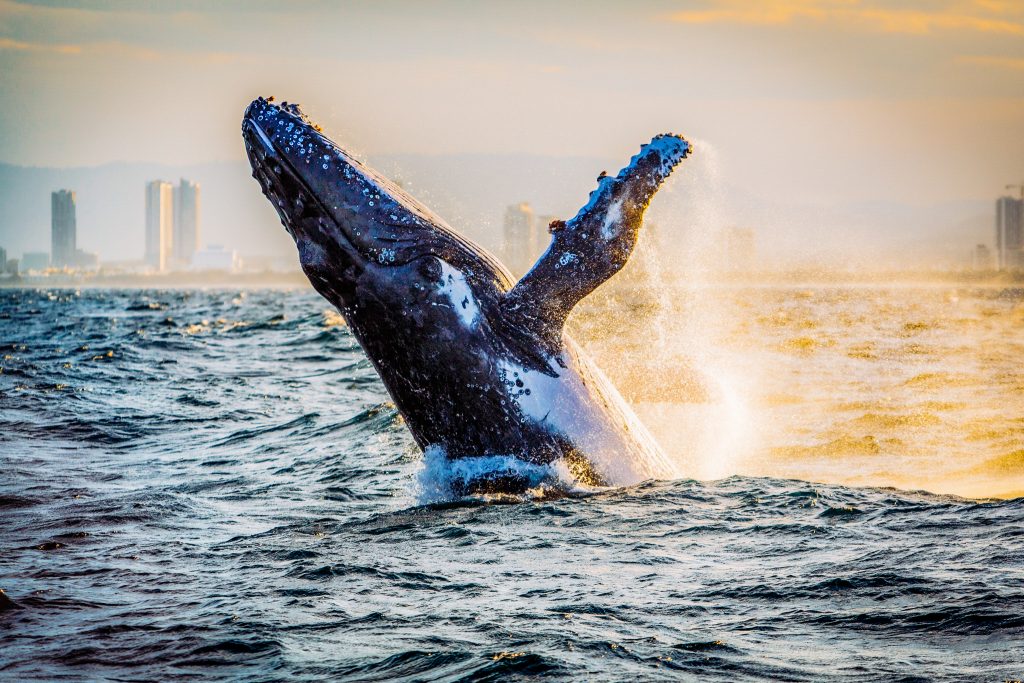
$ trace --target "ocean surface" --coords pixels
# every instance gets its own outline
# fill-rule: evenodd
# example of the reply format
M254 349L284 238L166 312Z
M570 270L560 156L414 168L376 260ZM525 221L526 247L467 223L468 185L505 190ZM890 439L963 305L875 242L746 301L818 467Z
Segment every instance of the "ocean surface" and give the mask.
M553 486L519 498L446 498L443 467L424 461L342 319L309 290L0 290L0 590L0 680L521 680L541 675L552 680L1004 681L1024 679L1024 300L1017 290L939 286L669 287L655 300L612 289L587 301L571 326L677 463L677 478L600 491Z

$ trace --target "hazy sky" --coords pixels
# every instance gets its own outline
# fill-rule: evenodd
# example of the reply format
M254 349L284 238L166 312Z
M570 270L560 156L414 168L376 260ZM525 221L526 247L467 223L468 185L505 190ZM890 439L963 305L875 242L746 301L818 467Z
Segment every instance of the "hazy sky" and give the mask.
M720 174L751 193L807 201L935 200L994 197L1006 183L1024 181L1024 0L821 0L589 2L416 2L158 1L0 2L0 161L45 166L90 165L120 160L184 163L243 158L239 120L245 104L259 93L301 103L336 139L364 155L395 153L525 153L627 158L641 141L662 130L682 132L713 151Z

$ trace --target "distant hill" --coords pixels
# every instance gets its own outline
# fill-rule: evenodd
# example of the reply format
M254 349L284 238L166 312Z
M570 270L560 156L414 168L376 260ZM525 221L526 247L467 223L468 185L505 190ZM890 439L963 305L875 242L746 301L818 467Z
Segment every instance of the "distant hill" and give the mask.
M663 252L699 253L714 242L717 229L731 224L755 228L760 257L777 265L810 262L842 264L861 262L888 267L918 266L935 260L946 266L964 261L974 243L992 243L993 201L963 200L931 205L907 203L846 203L827 206L795 203L783 198L761 199L717 180L694 159L661 195L652 209L651 219L659 224ZM157 178L175 182L182 176L202 184L202 239L205 244L221 244L250 256L290 259L295 250L271 206L262 196L244 160L180 166L140 163L117 163L81 168L39 168L0 164L0 245L16 258L26 251L50 251L50 192L63 187L77 191L79 246L108 261L141 259L144 247L144 184ZM505 206L523 201L529 201L538 213L570 218L585 201L601 169L615 173L623 161L580 157L560 158L526 155L376 156L369 161L387 175L397 179L461 231L494 251L499 247Z

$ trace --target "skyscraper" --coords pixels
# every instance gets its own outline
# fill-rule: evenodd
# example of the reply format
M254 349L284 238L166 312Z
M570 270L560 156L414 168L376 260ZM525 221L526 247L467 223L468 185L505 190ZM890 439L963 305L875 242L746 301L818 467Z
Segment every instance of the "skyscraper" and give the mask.
M1024 267L1024 199L1015 199L1009 196L999 197L996 203L995 245L997 265L998 269L1020 268Z
M147 183L146 189L145 260L147 264L159 271L166 270L171 252L173 236L173 186L169 183L158 180Z
M174 262L181 266L187 266L191 264L193 257L199 246L200 238L200 187L198 183L194 183L182 178L179 185L174 189L173 228L172 249Z
M519 277L531 266L537 253L537 231L534 213L529 204L524 202L507 208L504 221L504 234L503 251L506 264L515 276Z
M74 192L69 190L59 190L51 193L51 264L58 269L75 265L76 245L76 212L75 205L76 197Z

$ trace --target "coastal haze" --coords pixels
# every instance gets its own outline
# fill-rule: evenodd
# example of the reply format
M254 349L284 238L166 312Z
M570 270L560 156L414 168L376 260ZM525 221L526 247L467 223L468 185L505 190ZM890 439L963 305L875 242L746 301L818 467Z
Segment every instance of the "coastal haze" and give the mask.
M172 6L125 2L25 3L0 1L0 163L0 244L11 257L48 250L50 191L76 190L79 206L78 245L104 262L138 260L144 255L144 183L189 178L203 187L203 242L238 250L253 263L287 265L290 246L248 177L238 132L239 112L258 93L301 102L333 138L404 182L458 228L497 252L503 248L505 207L529 201L537 214L567 218L583 200L599 170L614 171L653 131L674 130L693 138L696 156L709 160L698 212L712 196L719 227L753 229L762 268L954 269L970 266L977 243L995 249L995 199L1023 179L1024 10L1013 2L699 2L591 3L585 9L568 4L377 3L373 4L177 3ZM671 229L687 231L685 215Z

